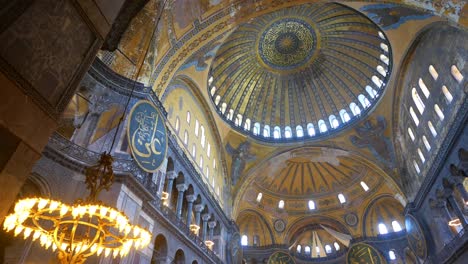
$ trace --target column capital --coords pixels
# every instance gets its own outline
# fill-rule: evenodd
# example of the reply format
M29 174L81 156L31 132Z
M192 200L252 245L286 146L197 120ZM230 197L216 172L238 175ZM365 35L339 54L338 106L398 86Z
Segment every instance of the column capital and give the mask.
M201 216L203 221L208 221L210 219L211 215L207 213L208 214L202 214Z
M195 212L196 212L200 213L204 208L204 205L202 204L197 204L193 206L195 207L194 208Z
M174 171L169 171L166 173L166 177L170 180L174 180L177 176L176 172Z
M184 192L187 188L185 184L183 183L179 184L177 184L176 187L179 192Z
M192 194L188 194L190 195L186 195L187 202L192 203L196 200L196 196Z
M213 220L214 221L210 221L208 222L208 226L211 230L212 229L216 226L217 222Z

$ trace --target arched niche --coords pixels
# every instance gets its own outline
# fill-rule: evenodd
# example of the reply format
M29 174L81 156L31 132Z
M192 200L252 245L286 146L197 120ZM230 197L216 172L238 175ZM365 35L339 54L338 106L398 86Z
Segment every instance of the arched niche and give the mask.
M405 230L404 209L402 204L397 200L393 197L389 195L384 195L377 198L370 202L366 209L362 218L363 220L363 232L364 236L369 237L375 237L380 235L379 228L379 224L384 225L388 232L391 233L395 231L394 229L396 225L392 222L396 221L401 228L401 230Z
M175 254L174 259L174 263L177 264L185 264L185 254L183 250L182 249L178 249Z
M248 245L250 246L254 245L254 236L255 238L256 246L261 246L274 244L274 237L271 229L268 223L264 217L260 214L252 210L244 210L238 215L236 222L239 228L241 236L247 235L248 241Z
M168 249L168 245L167 240L165 236L161 234L157 235L154 241L154 248L151 263L164 263L167 259Z

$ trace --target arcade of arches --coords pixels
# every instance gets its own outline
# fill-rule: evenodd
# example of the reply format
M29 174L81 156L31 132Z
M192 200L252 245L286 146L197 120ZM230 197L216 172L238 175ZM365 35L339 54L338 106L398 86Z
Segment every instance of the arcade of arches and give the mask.
M108 151L114 158L115 182L109 190L100 193L99 200L124 212L131 222L149 230L153 237L148 248L131 251L127 257L93 256L86 263L350 263L465 263L468 258L468 141L467 113L468 5L465 1L396 0L392 1L238 0L107 0L92 1L14 0L0 8L0 170L0 222L12 211L15 201L21 198L42 196L70 203L87 195L84 173L87 167L95 165L101 152ZM152 172L142 169L132 153L128 133L130 109L140 100L150 101L160 112L167 130L167 151L160 167ZM0 263L58 263L56 253L2 230L0 234Z

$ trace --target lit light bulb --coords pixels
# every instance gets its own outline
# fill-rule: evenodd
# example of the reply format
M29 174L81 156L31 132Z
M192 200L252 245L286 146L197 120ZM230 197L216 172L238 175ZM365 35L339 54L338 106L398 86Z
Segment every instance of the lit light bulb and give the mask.
M57 247L55 243L53 244L52 245L52 249L54 253L57 249Z
M97 209L97 206L93 205L91 206L90 207L89 205L88 212L90 215L94 215Z
M131 230L131 226L129 225L128 224L125 228L125 232L124 230L125 235L128 235L129 234Z
M25 228L24 233L24 239L27 239L31 234L33 230L30 228Z
M102 216L106 216L107 212L108 212L108 208L103 206L100 208L100 213Z
M57 209L59 205L59 202L55 201L52 201L50 204L49 208L49 212L51 212Z
M48 200L44 199L39 199L38 208L38 210L42 210L48 203Z
M33 241L37 240L40 236L41 235L40 231L36 231L38 230L34 231L33 238L32 239Z
M140 228L137 226L135 226L133 232L134 236L137 237L140 233Z
M90 251L93 253L95 253L97 250L97 244L95 244L91 247Z
M101 246L97 247L97 256L100 256L103 250L103 247L99 247Z
M104 257L108 257L110 253L111 249L110 248L106 248L105 251L104 255L106 256Z
M67 205L63 205L63 203L60 210L60 216L62 217L68 212L69 208ZM75 217L75 215L72 216Z
M117 216L117 211L113 210L111 210L109 214L109 217L113 220L115 220Z
M22 232L24 228L22 225L18 225L18 227L17 225L14 231L14 236L16 236Z
M114 249L113 252L113 258L116 258L118 256L119 252L119 250L118 249Z

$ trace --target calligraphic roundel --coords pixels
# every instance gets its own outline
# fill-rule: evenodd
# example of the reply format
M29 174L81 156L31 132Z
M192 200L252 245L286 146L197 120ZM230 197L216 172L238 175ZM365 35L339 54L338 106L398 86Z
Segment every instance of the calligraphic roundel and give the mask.
M130 112L129 119L128 117L129 123L127 127L127 132L130 148L134 158L139 166L145 171L150 172L155 172L160 166L165 159L167 148L167 134L164 119L156 107L150 102L146 100L142 100L137 102Z
M268 260L268 264L295 264L295 262L293 258L287 253L282 251L279 251L275 252L270 256Z

